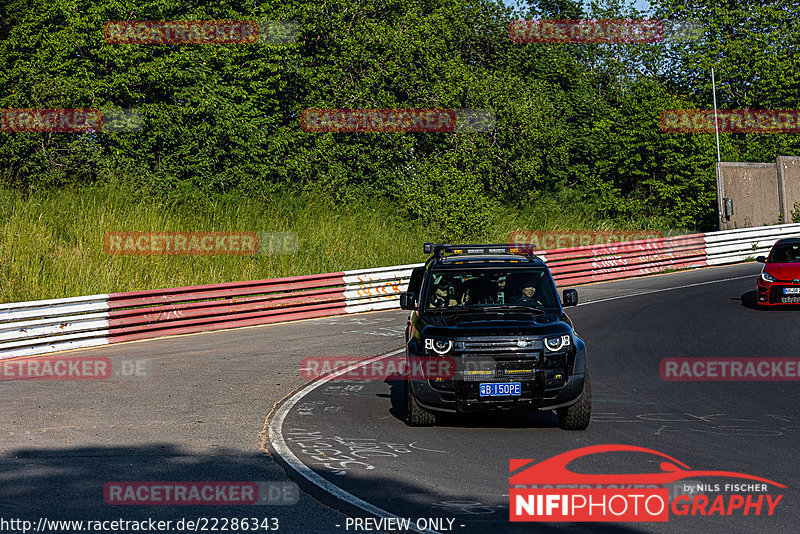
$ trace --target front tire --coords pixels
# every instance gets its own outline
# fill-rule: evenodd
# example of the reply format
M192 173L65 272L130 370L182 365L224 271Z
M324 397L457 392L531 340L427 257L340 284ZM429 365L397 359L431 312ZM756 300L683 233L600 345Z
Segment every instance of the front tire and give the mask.
M556 410L560 428L566 430L585 430L589 425L591 413L591 389L588 368L585 373L583 390L576 403L568 407L560 408Z
M421 407L414 396L409 381L405 381L405 386L407 406L405 422L410 426L433 426L436 422L436 415Z

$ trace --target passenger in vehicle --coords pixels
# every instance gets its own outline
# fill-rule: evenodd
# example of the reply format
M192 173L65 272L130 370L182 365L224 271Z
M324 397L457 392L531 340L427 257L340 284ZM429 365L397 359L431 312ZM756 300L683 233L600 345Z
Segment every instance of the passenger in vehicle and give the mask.
M430 306L436 308L441 308L459 305L459 300L455 298L456 292L453 286L445 286L441 285L435 289L431 297Z

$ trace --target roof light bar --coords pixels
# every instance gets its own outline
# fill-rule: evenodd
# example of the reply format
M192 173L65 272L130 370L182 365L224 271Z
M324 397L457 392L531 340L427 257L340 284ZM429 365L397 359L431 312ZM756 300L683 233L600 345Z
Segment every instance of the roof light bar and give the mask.
M529 244L470 244L462 245L442 244L424 243L424 253L429 254L433 254L440 257L445 253L470 255L471 254L515 254L532 255L534 247Z

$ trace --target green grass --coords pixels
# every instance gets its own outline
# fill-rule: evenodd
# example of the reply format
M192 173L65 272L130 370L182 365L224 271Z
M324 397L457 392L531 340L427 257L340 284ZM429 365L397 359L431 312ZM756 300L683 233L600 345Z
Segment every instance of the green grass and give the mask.
M354 205L341 205L321 198L281 192L264 201L229 194L214 201L177 202L151 196L113 184L99 186L25 193L0 187L0 302L13 302L115 292L282 277L425 261L421 243L446 239L445 231L428 229L417 222L408 220L398 205L380 198ZM295 231L300 249L293 255L210 256L108 255L103 248L104 233L129 231ZM577 203L567 210L556 198L520 212L498 207L494 222L487 228L476 228L474 236L488 236L489 242L506 242L512 230L642 230L643 221L618 222L596 219ZM668 231L656 227L659 221L650 221L652 230Z

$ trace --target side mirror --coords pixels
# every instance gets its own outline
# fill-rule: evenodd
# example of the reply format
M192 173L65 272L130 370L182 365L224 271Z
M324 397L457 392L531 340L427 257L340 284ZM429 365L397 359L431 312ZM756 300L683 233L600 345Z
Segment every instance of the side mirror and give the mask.
M416 306L415 301L415 297L414 293L410 292L401 292L400 297L400 305L401 309L409 310L413 310Z
M563 292L562 305L566 307L567 306L574 306L578 304L578 293L576 289L565 289Z
M757 258L756 256L756 261L760 263L766 263L766 257L764 256L758 256Z

